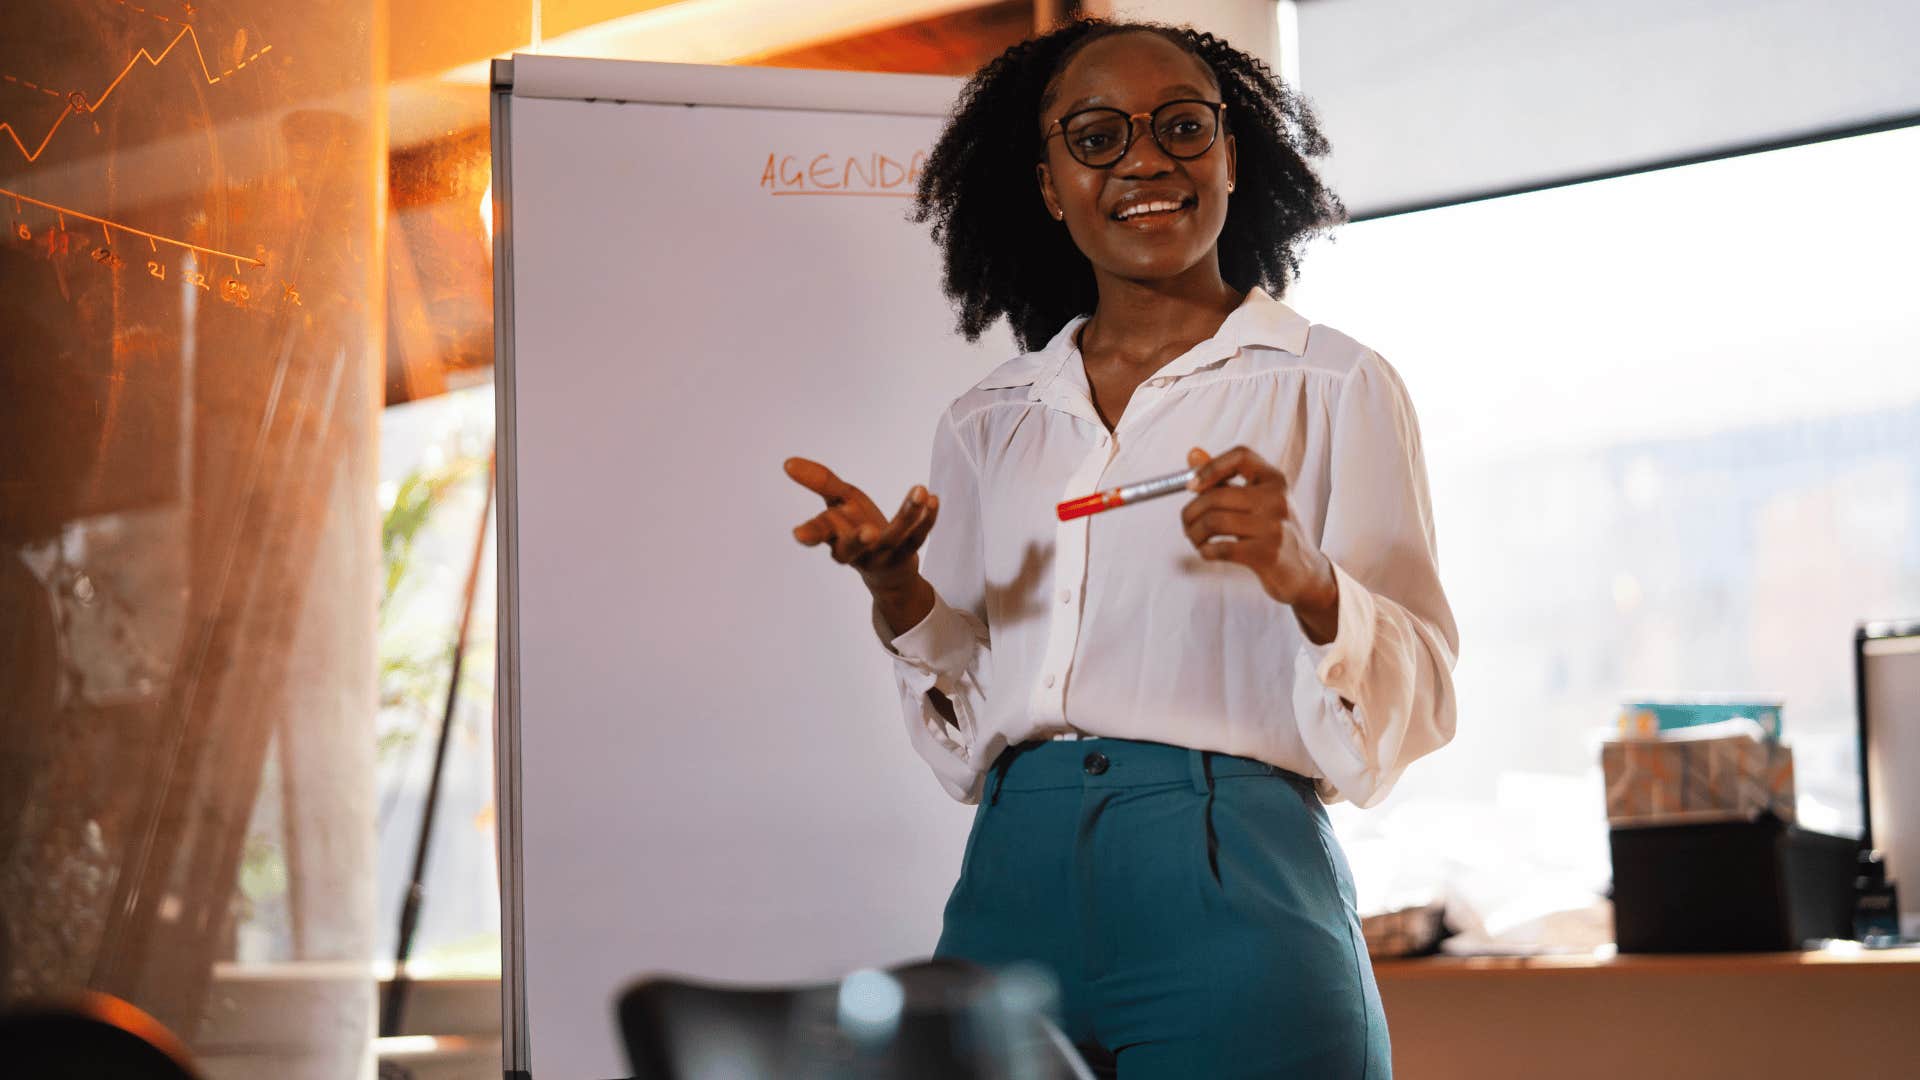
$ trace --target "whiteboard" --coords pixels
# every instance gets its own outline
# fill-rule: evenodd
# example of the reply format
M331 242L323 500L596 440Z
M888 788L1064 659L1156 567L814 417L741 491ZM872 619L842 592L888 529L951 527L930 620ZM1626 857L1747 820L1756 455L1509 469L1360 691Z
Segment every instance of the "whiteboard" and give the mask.
M498 733L506 1069L547 1079L627 1075L613 1020L614 995L638 975L665 972L755 982L822 979L930 954L970 820L909 748L885 651L869 627L869 601L854 574L793 541L789 529L821 508L780 469L795 453L828 463L890 510L925 473L935 421L949 402L1015 351L1007 335L970 346L957 336L927 230L906 221L914 168L936 137L959 81L926 77L688 66L521 56L496 71L494 117L500 466L500 677Z

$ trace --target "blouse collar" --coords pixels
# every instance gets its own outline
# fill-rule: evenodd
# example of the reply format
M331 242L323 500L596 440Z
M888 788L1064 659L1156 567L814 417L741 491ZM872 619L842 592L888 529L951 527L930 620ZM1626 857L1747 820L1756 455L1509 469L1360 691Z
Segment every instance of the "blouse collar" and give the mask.
M1310 331L1309 321L1256 285L1250 289L1241 305L1227 317L1214 336L1198 344L1154 373L1154 377L1170 381L1231 358L1247 347L1270 347L1303 357ZM1030 386L1032 400L1041 400L1048 386L1061 377L1068 360L1077 352L1075 334L1089 318L1083 315L1071 319L1042 349L1019 357L978 384L980 389L998 389Z

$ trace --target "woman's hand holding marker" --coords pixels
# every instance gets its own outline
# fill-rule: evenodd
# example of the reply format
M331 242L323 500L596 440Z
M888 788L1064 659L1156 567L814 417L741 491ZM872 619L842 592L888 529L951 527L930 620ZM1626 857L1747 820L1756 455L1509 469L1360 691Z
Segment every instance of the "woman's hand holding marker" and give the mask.
M1332 564L1307 535L1291 509L1286 476L1247 447L1238 446L1214 458L1198 447L1189 452L1188 462L1197 472L1187 487L1198 494L1182 509L1182 522L1188 538L1203 559L1239 563L1253 571L1266 592L1277 601L1292 606L1307 637L1318 645L1332 641L1337 632L1339 590ZM1229 484L1235 476L1244 480L1243 484Z

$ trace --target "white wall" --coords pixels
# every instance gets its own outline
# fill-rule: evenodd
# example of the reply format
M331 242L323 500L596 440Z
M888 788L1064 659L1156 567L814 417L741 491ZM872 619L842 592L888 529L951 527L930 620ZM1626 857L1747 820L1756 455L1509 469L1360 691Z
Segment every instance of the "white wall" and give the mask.
M1110 0L1095 0L1082 5L1082 12L1124 19L1136 19L1191 26L1223 38L1238 48L1276 67L1280 48L1276 33L1276 0Z

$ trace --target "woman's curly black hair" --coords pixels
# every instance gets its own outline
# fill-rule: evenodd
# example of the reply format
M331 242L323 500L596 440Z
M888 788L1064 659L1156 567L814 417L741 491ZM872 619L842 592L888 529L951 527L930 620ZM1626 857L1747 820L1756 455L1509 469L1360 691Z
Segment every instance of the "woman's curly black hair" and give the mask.
M1262 63L1209 33L1158 24L1087 19L1073 22L1012 46L970 78L920 177L911 219L932 225L933 238L942 250L945 292L957 303L959 331L972 341L1004 315L1023 350L1039 349L1070 318L1093 311L1097 297L1091 265L1045 208L1033 171L1043 152L1038 119L1051 83L1072 56L1096 39L1127 32L1157 33L1194 55L1210 69L1227 105L1226 121L1237 142L1237 182L1219 242L1220 272L1237 291L1259 285L1278 296L1299 269L1301 241L1345 219L1345 208L1306 163L1330 149L1309 107Z

